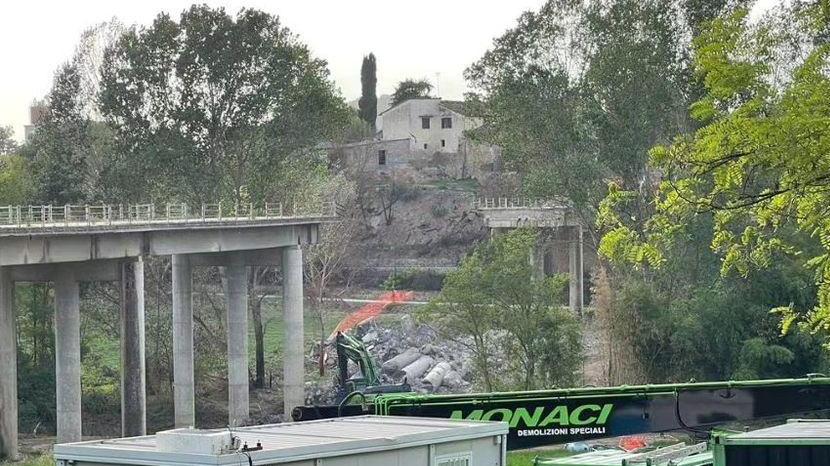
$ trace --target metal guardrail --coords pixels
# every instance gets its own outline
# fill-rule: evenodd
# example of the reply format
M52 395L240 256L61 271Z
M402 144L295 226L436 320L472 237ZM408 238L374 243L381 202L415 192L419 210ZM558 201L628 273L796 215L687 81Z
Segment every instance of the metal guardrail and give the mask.
M115 227L193 223L217 223L250 222L260 220L336 217L336 207L334 202L326 201L300 205L296 203L277 203L230 205L221 203L213 204L204 204L195 210L186 204L84 205L66 205L62 206L44 205L16 206L0 206L0 232L21 230L56 231L97 227Z
M515 197L511 198L503 197L497 198L476 198L473 202L473 208L477 210L500 209L561 209L570 207L568 202L560 200L547 200L528 198Z

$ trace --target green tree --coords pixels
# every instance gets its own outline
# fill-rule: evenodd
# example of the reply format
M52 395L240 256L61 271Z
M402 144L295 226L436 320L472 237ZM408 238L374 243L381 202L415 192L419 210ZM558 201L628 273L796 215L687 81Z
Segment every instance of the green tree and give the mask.
M425 314L445 337L466 345L473 353L477 377L487 390L515 388L530 389L573 383L579 363L581 348L578 325L571 314L562 311L566 278L560 276L536 279L529 259L531 248L536 244L536 233L528 230L516 230L480 245L464 259L457 270L447 275L440 295L430 303ZM498 361L500 352L506 360ZM497 374L501 370L507 370L506 374ZM492 348L501 348L499 353Z
M17 155L5 155L0 158L0 205L21 205L28 204L32 201L35 186L31 170L30 165L26 159Z
M377 72L376 59L373 53L368 54L370 55L364 57L361 68L361 83L362 93L358 103L360 118L369 124L373 129L375 128L377 113L377 97L376 93L377 83Z
M637 193L614 188L607 199L601 221L610 229L601 242L600 252L618 262L635 263L647 269L660 269L672 258L668 253L698 218L711 218L710 236L712 249L722 256L721 275L749 278L753 270L770 268L784 258L795 258L815 273L816 295L812 304L789 301L782 295L776 304L783 313L785 332L796 318L796 310L808 311L805 326L812 330L825 330L830 322L830 225L827 221L830 139L830 77L827 73L830 46L821 39L830 19L830 6L824 1L797 4L754 25L749 23L745 9L714 20L695 41L695 71L705 88L702 98L692 105L692 113L703 126L691 135L678 137L671 145L651 150L651 165L663 177L650 200L654 211L642 212L641 222L632 222L624 208Z
M475 136L502 147L506 165L522 174L525 194L536 197L569 199L587 225L593 223L599 204L604 197L608 180L613 179L634 190L650 177L645 169L648 151L652 146L690 128L687 106L690 102L689 35L688 12L693 12L695 21L716 9L709 5L705 8L692 1L612 0L581 2L570 0L549 0L537 11L523 14L514 27L495 40L492 48L466 70L465 75L473 91L468 100L484 120L488 130ZM592 246L598 241L589 230Z
M421 80L407 79L398 83L391 97L391 106L395 106L408 100L422 98L431 98L431 92L434 86L424 79Z
M325 61L313 57L307 47L275 17L259 10L243 9L234 18L221 9L195 5L182 13L178 21L161 13L149 28L131 30L107 52L102 70L101 91L102 112L116 132L120 155L115 166L123 181L134 183L133 197L143 194L165 198L178 198L195 203L223 199L232 202L260 201L282 195L281 186L303 184L302 179L289 179L285 176L312 173L325 159L314 147L331 137L346 122L347 108L331 83ZM153 177L135 175L153 172Z
M47 97L48 109L46 114L31 142L23 147L22 154L31 160L37 182L38 200L43 203L63 204L82 202L88 198L84 192L88 143L87 136L91 123L82 113L76 97L80 92L80 75L77 67L67 62L56 74L52 89Z
M14 137L14 129L10 126L0 126L0 155L6 155L14 153L18 148L18 144Z
M114 20L93 26L83 33L71 59L57 70L51 89L46 99L47 111L31 141L21 149L21 153L32 161L37 187L36 201L57 204L107 201L116 203L125 201L120 195L119 185L109 172L109 166L115 155L112 130L101 119L98 101L101 75L100 69L105 49L115 43L124 31L124 25Z

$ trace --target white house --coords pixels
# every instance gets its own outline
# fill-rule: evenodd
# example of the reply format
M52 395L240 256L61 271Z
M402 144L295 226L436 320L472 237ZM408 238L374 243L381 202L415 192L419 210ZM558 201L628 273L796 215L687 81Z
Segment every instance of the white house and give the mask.
M422 99L410 99L386 110L378 116L382 122L382 140L396 140L408 138L412 138L414 147L429 152L458 153L464 135L464 131L478 128L482 123L480 119L467 116L463 113L464 102L426 98Z
M497 169L501 151L498 147L470 141L465 132L482 126L481 119L465 115L464 102L427 98L407 100L378 114L378 128L382 128L373 140L333 146L329 149L332 157L342 159L352 166L358 166L362 169L374 171L381 175L403 175L424 178L477 178L484 177Z

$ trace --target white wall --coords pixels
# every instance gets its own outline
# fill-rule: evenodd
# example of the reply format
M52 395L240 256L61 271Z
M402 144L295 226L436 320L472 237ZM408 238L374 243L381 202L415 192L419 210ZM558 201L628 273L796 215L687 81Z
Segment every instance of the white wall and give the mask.
M463 130L477 127L480 123L473 119L467 118L440 105L440 99L412 99L393 108L381 115L384 140L390 140L408 138L414 138L414 147L432 153L436 152L455 153L459 151L459 143L463 137ZM441 128L442 118L452 118L452 128ZM428 117L430 121L430 129L422 129L422 117Z

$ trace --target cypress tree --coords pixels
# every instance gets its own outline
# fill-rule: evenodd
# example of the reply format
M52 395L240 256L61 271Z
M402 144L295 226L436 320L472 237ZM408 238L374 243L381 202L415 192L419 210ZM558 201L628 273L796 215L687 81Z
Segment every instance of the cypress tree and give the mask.
M374 132L377 114L377 101L376 88L377 84L376 61L374 54L370 53L368 56L364 56L361 69L361 76L362 94L358 102L359 110L359 117L371 125Z

